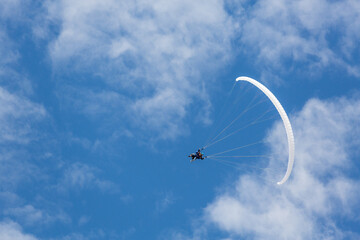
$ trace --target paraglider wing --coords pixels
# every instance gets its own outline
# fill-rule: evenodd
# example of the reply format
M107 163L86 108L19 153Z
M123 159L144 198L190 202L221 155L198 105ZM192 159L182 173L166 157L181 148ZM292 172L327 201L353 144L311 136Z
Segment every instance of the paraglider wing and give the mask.
M281 117L282 120L285 127L288 141L289 155L287 171L286 171L285 175L281 181L280 181L276 183L280 185L286 182L290 175L293 167L294 159L295 148L294 139L292 128L288 117L285 111L280 103L273 93L262 84L259 82L249 77L241 76L236 79L236 81L246 81L254 85L262 91L271 101L276 108Z

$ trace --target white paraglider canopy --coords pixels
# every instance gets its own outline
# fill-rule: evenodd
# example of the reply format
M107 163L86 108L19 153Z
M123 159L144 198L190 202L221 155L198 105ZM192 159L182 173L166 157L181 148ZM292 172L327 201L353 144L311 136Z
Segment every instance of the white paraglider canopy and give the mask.
M236 78L236 81L246 81L252 84L262 91L270 100L273 104L277 110L280 115L282 120L285 127L286 132L288 141L288 146L289 154L287 170L284 177L283 177L281 181L280 181L276 183L280 185L286 182L290 175L293 167L294 159L295 148L294 139L292 128L288 117L284 109L278 100L270 90L264 86L264 85L257 81L249 77L243 76Z

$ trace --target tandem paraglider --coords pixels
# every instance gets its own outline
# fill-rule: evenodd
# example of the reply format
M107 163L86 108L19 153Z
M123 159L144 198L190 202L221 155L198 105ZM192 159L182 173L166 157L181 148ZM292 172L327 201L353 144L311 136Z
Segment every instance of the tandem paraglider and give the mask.
M203 160L206 158L208 158L200 151L204 149L197 149L199 150L195 153L191 153L188 157L190 157L193 159L190 159L190 162L192 162L198 159Z

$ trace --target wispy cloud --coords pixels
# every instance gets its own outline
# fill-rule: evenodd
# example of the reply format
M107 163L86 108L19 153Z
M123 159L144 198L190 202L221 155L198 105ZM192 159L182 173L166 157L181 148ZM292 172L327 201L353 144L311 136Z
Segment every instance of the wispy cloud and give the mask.
M48 116L48 114L42 104L37 103L32 100L33 93L32 84L19 69L19 60L21 56L17 48L17 44L8 34L8 25L5 24L6 27L2 27L0 31L0 133L0 191L2 207L1 212L1 218L13 218L18 219L20 223L31 224L31 222L40 221L41 217L46 218L47 214L43 211L33 208L30 204L23 208L19 207L25 203L28 199L23 198L25 194L18 190L25 184L30 184L44 179L44 175L40 170L38 166L32 162L33 157L29 150L31 143L38 141L43 137L43 131L39 130L39 125L44 123ZM0 4L5 6L0 9L0 25L3 26L5 22L16 25L17 19L22 13L24 5L19 1L0 1ZM34 240L38 238L23 232L19 224L9 220L0 222L0 239L13 239Z
M207 223L215 226L231 235L251 236L255 239L347 239L359 239L358 228L345 228L337 221L338 217L348 222L358 224L359 204L359 181L352 178L352 171L356 171L352 149L354 143L350 140L354 134L359 136L360 99L354 99L340 98L327 101L315 99L310 100L301 111L292 118L296 141L296 156L294 170L291 178L285 185L278 187L274 184L267 184L256 175L247 175L241 176L234 186L235 191L222 193L206 208L205 217ZM278 159L286 159L286 143L281 124L277 124L270 133L268 138L272 153L275 157L269 162L269 169L279 166Z
M22 223L28 226L33 226L40 225L44 227L45 226L49 224L51 224L57 221L60 222L70 222L69 216L68 216L64 213L51 214L46 211L39 209L38 209L31 205L24 205L26 206L10 208L4 210L4 214L9 217L11 217L18 220L18 222Z
M160 199L156 202L155 207L155 212L156 214L160 214L165 211L173 204L174 204L175 200L176 200L172 192L167 192L163 193Z
M52 240L95 240L106 239L110 240L127 239L127 237L131 235L132 230L130 230L128 234L124 234L123 236L114 232L109 233L105 231L102 229L94 229L85 233L76 233L78 232L73 233L60 237L56 238L52 238Z
M6 73L7 67L8 64L12 63L17 60L18 56L18 54L12 47L12 43L9 38L5 30L0 30L0 53L2 57L0 59L0 77L4 78L4 73Z
M6 27L0 30L0 106L0 144L9 143L28 143L32 138L36 138L36 131L34 125L43 120L46 116L46 110L42 105L34 102L28 97L32 92L32 87L30 81L17 70L16 65L18 62L20 55L16 47L16 43L8 35ZM16 18L17 13L16 9L19 7L20 1L5 1L5 6L0 12L0 18L11 19Z
M21 143L27 143L33 138L37 136L34 134L35 130L32 128L32 124L41 120L43 120L46 115L46 112L42 105L36 104L25 98L12 94L5 89L0 86L0 102L1 106L0 113L0 143L8 142Z
M91 189L95 188L105 192L114 192L118 191L118 187L111 181L103 180L98 176L101 171L94 167L89 166L89 165L77 162L79 163L72 163L69 167L65 169L63 178L62 179L57 187L61 191L67 191L73 189Z
M15 1L9 0L0 0L0 4L3 6L0 10L0 18L7 19L14 19L17 17L18 17L22 10L22 2L19 0L13 0Z
M33 164L29 161L28 152L18 149L17 151L12 148L8 148L8 149L0 151L1 155L0 158L0 184L1 190L7 192L7 191L11 192L16 191L19 186L23 181L30 182L37 178L39 179L44 176L40 173L39 168Z

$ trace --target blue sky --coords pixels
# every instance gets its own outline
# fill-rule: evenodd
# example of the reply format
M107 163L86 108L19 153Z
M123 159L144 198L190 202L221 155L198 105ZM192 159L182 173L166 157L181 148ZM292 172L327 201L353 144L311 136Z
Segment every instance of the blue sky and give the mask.
M359 239L360 187L359 167L360 103L360 3L352 0L338 1L316 0L286 1L281 0L253 1L212 0L208 1L150 1L80 0L36 1L0 0L0 240L156 239L192 240L205 239ZM230 165L209 159L190 164L187 155L203 145L254 101L266 100L264 96L249 85L234 85L235 78L242 75L256 78L274 92L288 113L294 129L296 149L294 170L288 182L280 187L273 182L284 173L287 159L287 145L285 133L279 117L269 112L269 120L249 127L207 149L205 153L210 154L257 142L262 143L237 151L237 155L265 155L257 158L234 158ZM230 133L242 128L273 107L266 101L247 113L229 129Z

